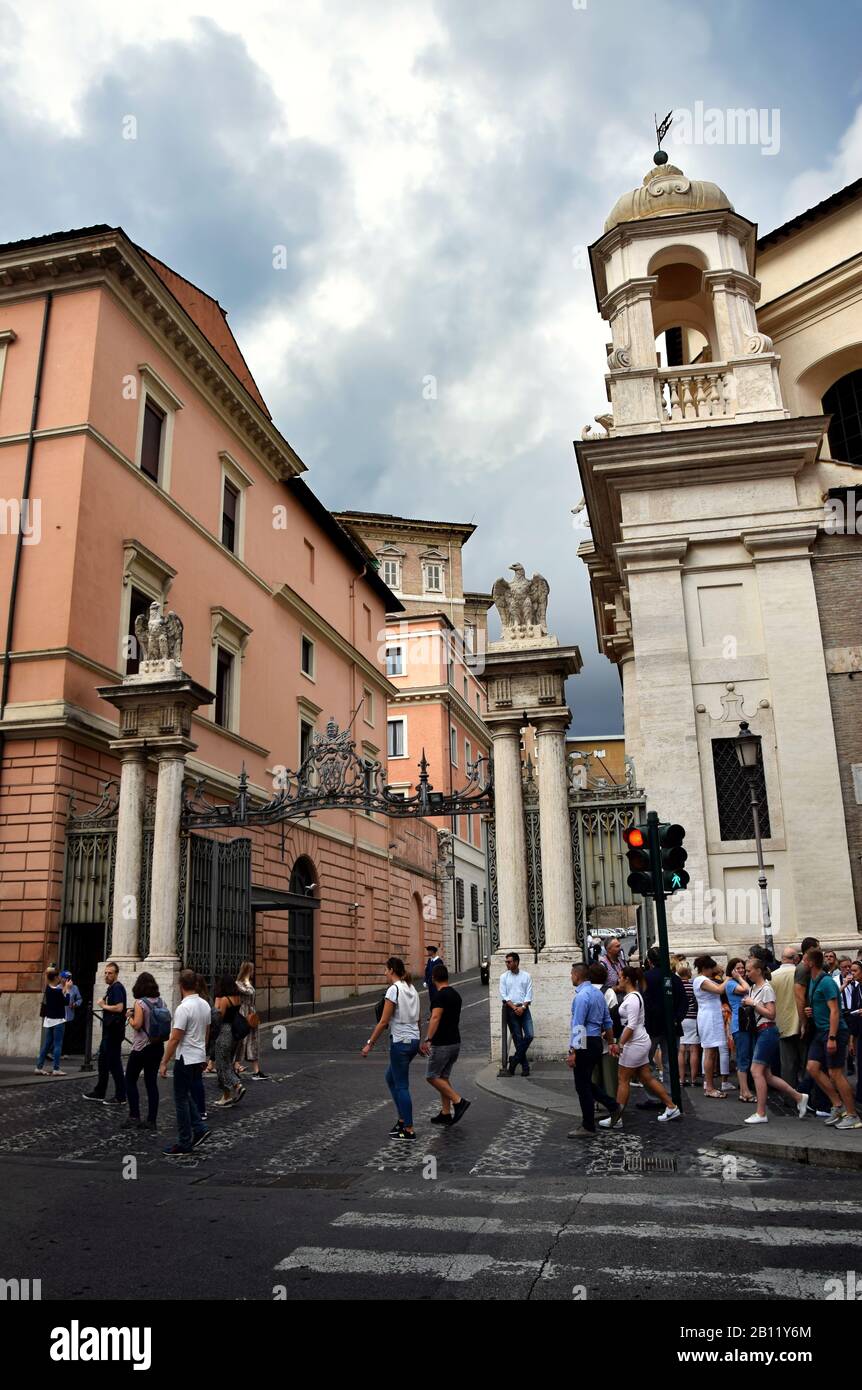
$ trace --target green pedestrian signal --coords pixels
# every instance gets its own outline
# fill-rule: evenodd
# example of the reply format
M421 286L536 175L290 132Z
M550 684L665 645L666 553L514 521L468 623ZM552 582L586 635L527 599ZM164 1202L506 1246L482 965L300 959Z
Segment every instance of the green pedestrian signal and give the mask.
M690 877L684 866L687 860L687 852L683 846L685 835L685 828L678 824L670 824L660 823L659 828L659 842L662 871L662 887L665 894L669 895L687 888Z

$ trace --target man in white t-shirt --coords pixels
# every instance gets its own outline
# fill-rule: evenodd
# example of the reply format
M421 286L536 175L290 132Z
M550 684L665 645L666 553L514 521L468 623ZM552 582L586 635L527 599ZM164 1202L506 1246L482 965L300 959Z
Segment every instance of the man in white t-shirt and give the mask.
M189 1153L209 1136L210 1130L204 1125L194 1094L206 1060L206 1050L211 1018L211 1006L197 993L195 972L185 969L180 975L179 982L182 998L174 1016L171 1035L166 1045L159 1075L166 1077L168 1064L174 1057L173 1084L178 1130L178 1141L164 1149L165 1156L173 1157Z

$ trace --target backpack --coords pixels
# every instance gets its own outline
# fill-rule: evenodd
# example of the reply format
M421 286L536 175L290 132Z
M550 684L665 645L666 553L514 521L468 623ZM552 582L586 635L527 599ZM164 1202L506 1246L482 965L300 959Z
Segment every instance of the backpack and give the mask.
M170 1012L160 995L156 999L143 1001L148 1007L144 1019L144 1031L151 1042L165 1041L170 1037L172 1017Z
M387 1001L387 994L385 990L383 995L376 1004L374 1008L375 1019L378 1024L381 1021L385 1004ZM397 1014L399 998L396 999L395 1006L395 1013ZM392 1015L394 1020L395 1014ZM387 989L392 986L387 986Z

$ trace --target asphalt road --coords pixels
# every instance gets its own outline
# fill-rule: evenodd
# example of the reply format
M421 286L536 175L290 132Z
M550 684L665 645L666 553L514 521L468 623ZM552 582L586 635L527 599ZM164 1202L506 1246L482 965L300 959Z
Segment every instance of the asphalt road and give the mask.
M122 1113L81 1101L78 1081L46 1082L0 1092L0 1177L5 1195L0 1223L0 1277L42 1279L42 1299L116 1298L569 1300L573 1298L822 1299L825 1281L855 1268L862 1229L858 1176L736 1158L733 1164L712 1145L716 1130L699 1120L659 1127L652 1114L629 1110L624 1130L587 1143L566 1138L572 1122L490 1096L474 1087L473 1076L487 1062L487 991L475 981L462 985L464 1046L454 1081L474 1103L460 1125L445 1132L428 1125L437 1107L419 1058L411 1071L419 1141L406 1152L387 1136L395 1115L384 1083L385 1045L365 1061L358 1053L371 1028L373 1000L359 1010L304 1019L285 1028L286 1048L263 1055L269 1079L249 1086L241 1105L222 1113L210 1108L213 1136L194 1156L169 1162L160 1151L174 1136L170 1085L162 1082L161 1133L153 1137L119 1129Z

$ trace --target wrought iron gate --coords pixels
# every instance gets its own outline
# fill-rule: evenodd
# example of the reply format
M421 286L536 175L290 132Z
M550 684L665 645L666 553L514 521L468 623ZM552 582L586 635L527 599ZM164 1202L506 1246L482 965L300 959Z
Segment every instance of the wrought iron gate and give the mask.
M578 944L585 950L587 932L601 909L633 906L635 901L627 883L628 868L622 831L646 818L646 806L643 793L630 782L617 788L604 783L589 789L570 788L569 807ZM536 784L528 761L523 784L530 946L538 953L545 945L539 811ZM491 948L495 952L500 946L499 911L495 831L493 821L488 824L487 847L488 898Z
M187 838L188 872L188 900L185 915L185 929L179 955L185 966L201 973L211 985L222 974L235 975L242 960L253 959L254 929L251 902L251 841L248 837L226 840L190 834Z

